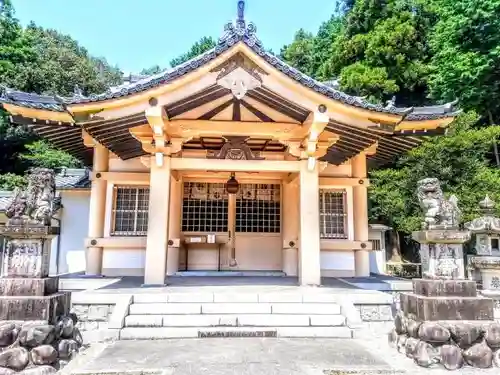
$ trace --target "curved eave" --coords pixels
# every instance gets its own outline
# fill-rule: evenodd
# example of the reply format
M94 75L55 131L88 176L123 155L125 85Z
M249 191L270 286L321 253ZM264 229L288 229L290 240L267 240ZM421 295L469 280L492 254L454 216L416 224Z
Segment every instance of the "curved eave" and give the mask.
M80 126L67 122L34 119L29 117L25 117L21 115L11 115L10 118L11 123L18 125L26 126L36 134L48 142L53 147L57 149L68 153L77 159L81 161L86 165L92 165L92 160L93 150L87 147L83 144L82 133Z
M74 119L70 114L66 112L54 111L43 109L33 108L10 103L2 102L4 103L0 103L1 106L12 115L18 115L27 118L65 123L74 123Z
M456 112L448 115L434 115L438 118L428 118L430 119L420 117L413 119L403 121L395 127L395 131L403 131L426 130L430 130L440 128L444 128L454 121L456 117L460 113Z

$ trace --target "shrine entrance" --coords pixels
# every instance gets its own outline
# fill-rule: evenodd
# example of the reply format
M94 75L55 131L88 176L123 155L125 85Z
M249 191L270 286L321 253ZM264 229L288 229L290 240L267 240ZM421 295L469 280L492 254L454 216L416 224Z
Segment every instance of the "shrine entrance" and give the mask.
M182 209L182 232L183 242L179 262L179 269L186 271L282 271L281 200L281 181L274 181L267 183L240 183L236 193L229 195L225 182L198 182L184 181L183 186Z

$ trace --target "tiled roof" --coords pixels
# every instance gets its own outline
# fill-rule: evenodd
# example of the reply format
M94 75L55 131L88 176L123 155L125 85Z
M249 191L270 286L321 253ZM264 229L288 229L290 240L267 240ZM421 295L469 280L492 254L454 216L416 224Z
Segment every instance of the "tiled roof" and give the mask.
M42 95L35 94L12 90L2 86L0 86L0 102L31 108L47 110L57 112L65 112L65 106L62 99L57 98L52 96Z
M62 171L55 176L56 186L57 189L67 189L88 188L90 187L89 170L87 169L69 169L63 168Z
M327 97L341 102L345 104L376 112L392 114L402 116L407 120L416 120L436 119L456 116L459 112L455 107L457 103L450 103L440 106L413 108L400 108L395 106L393 101L385 105L371 103L360 97L349 95L338 90L338 81L333 81L322 83L300 72L264 49L263 45L256 35L256 26L252 23L247 24L240 16L235 24L229 23L225 26L223 35L218 41L216 47L176 67L154 75L149 76L132 83L128 82L118 86L112 87L103 93L84 96L77 87L73 96L64 98L21 93L4 89L4 96L0 95L0 102L16 102L17 104L56 111L64 111L64 104L68 105L102 101L123 97L148 90L173 81L197 69L213 60L239 42L243 42L271 65L299 83Z

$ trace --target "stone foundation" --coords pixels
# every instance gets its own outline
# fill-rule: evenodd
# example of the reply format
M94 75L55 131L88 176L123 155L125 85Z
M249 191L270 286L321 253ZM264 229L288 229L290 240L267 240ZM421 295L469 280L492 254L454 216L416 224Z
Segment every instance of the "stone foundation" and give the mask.
M0 322L0 373L9 375L17 373L25 375L31 374L35 375L50 375L62 368L82 349L82 337L76 325L76 318L72 316L66 316L58 319L56 325L49 325L42 322L30 322L8 321Z
M109 321L113 312L115 305L103 304L76 304L72 306L72 311L78 318L77 326L84 335L85 337L86 332L107 330Z
M41 320L46 321L52 324L56 322L56 317L68 314L70 307L70 293L66 292L62 292L47 296L0 296L0 320Z
M493 365L500 366L500 324L494 322L494 300L477 296L476 282L464 280L416 279L413 282L413 293L404 293L400 294L401 304L401 309L395 317L394 327L389 336L390 342L397 346L398 350L414 360L417 364L423 367L429 367L440 364L449 370L455 370L467 365L480 368L488 368Z
M49 277L45 278L0 278L0 295L7 296L47 296L58 292L59 277Z
M399 352L414 360L419 366L428 367L442 366L449 370L455 370L467 365L480 368L500 367L500 324L492 322L454 321L423 322L407 318L400 312L396 317L394 330L389 334L389 342L397 348Z
M493 300L488 298L476 297L429 297L408 293L404 293L400 295L401 303L401 307L404 312L420 321L458 320L488 320L490 321L494 319L493 309L494 305Z

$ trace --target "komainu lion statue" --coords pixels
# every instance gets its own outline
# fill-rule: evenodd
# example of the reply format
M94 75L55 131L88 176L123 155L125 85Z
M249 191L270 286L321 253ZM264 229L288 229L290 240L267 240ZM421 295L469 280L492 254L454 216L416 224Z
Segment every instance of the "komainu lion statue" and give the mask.
M7 225L39 225L50 226L53 215L55 195L55 174L53 170L42 168L33 168L28 175L28 186L24 189L17 188L14 193L14 198L7 208L6 213L8 220Z
M460 222L461 211L458 207L458 199L453 195L448 199L445 198L441 188L439 180L436 178L427 178L417 182L417 193L420 205L424 212L424 221L422 224L423 229L428 229L457 228Z

